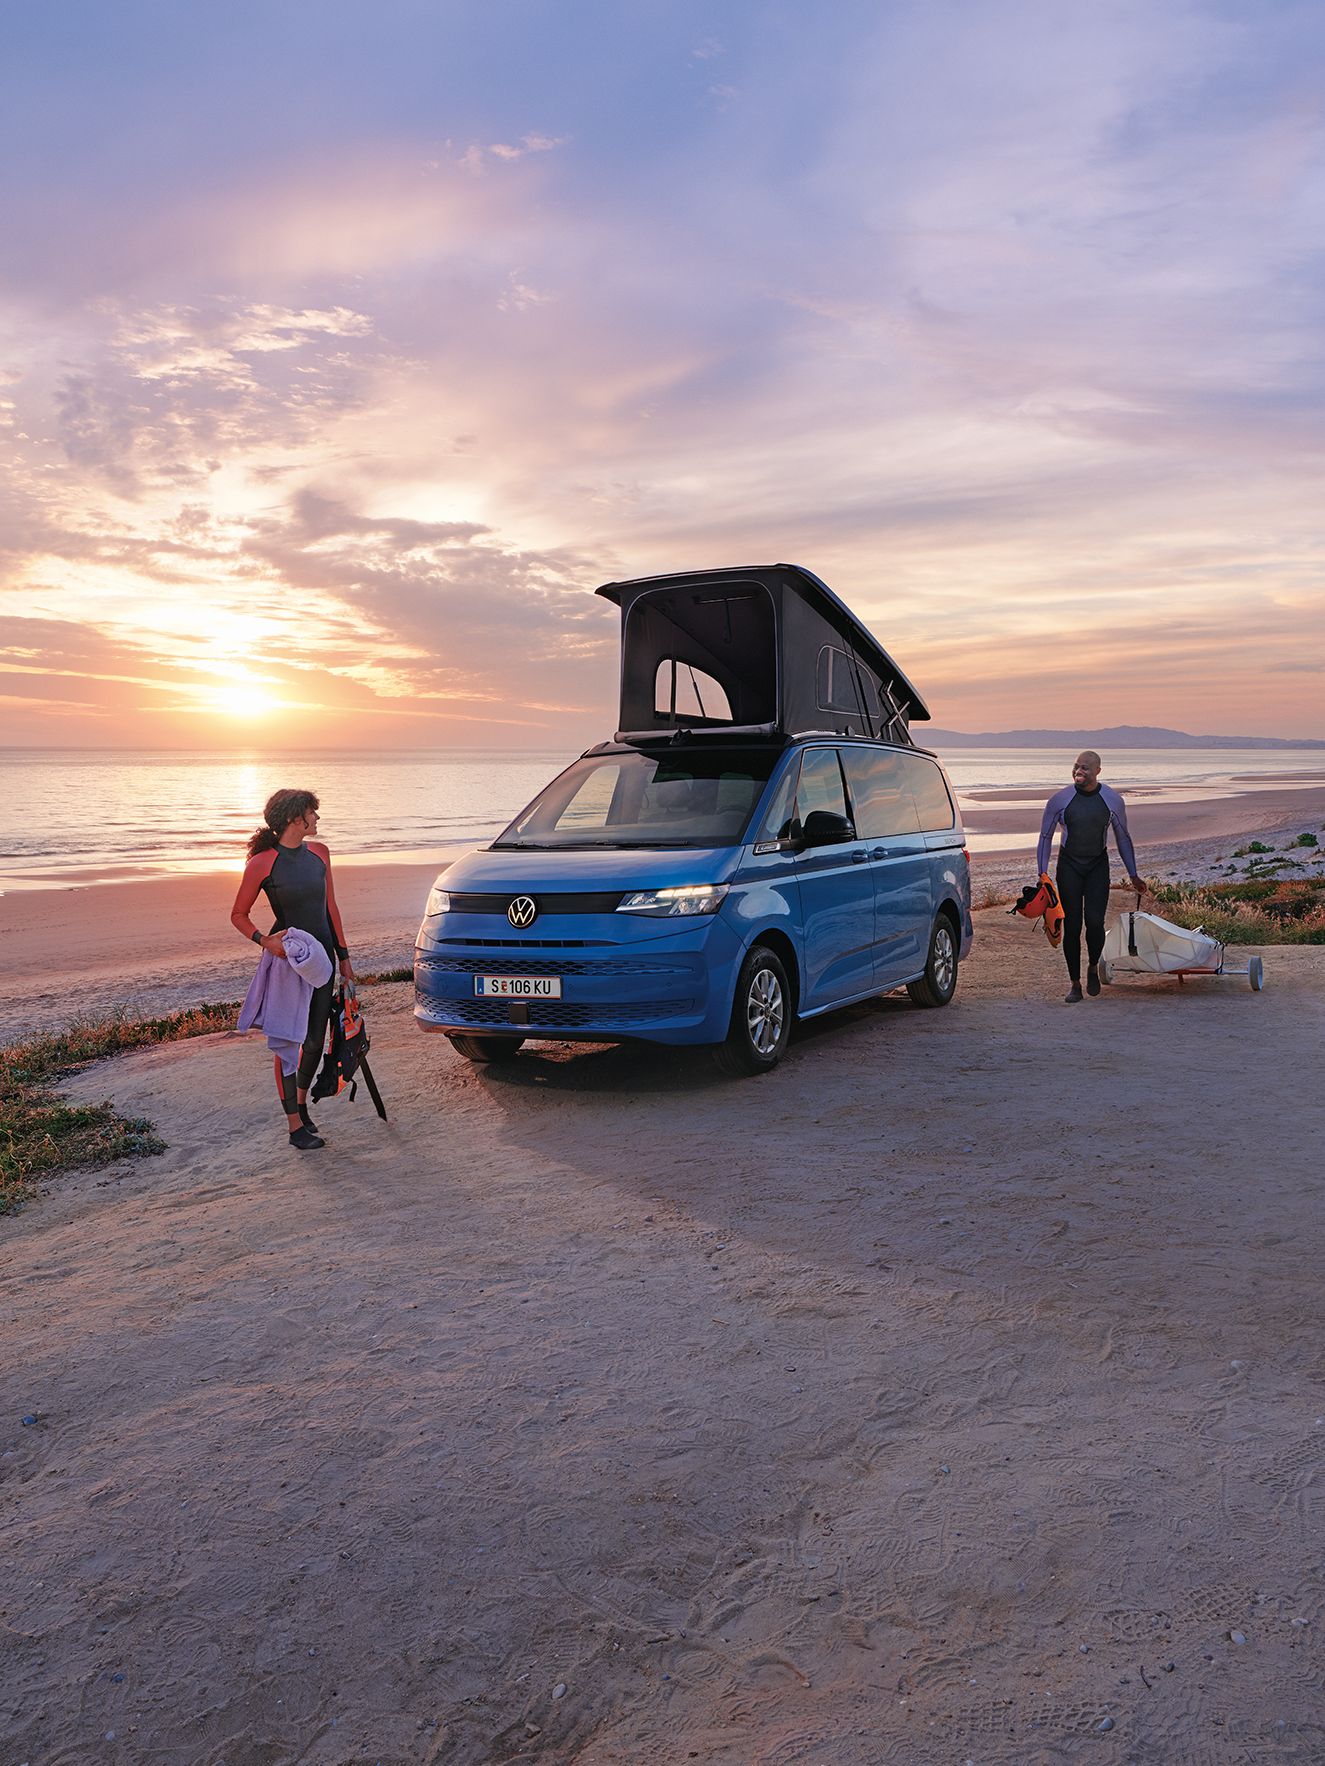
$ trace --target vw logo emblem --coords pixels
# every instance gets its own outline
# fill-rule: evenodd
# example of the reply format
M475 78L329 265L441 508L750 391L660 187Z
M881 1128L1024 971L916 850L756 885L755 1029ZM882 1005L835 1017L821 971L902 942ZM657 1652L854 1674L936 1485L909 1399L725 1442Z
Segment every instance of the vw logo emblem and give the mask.
M537 914L537 906L533 898L526 896L518 896L511 901L507 910L507 917L511 925L517 929L526 929L532 924Z

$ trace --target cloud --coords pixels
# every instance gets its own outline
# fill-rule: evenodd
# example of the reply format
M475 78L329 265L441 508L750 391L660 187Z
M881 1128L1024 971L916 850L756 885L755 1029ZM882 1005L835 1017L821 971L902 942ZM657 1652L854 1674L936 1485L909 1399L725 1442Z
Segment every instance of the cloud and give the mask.
M505 161L515 161L528 155L553 151L567 144L572 138L568 135L553 137L536 134L527 134L521 138L517 146L506 143L493 143L485 150L488 154Z

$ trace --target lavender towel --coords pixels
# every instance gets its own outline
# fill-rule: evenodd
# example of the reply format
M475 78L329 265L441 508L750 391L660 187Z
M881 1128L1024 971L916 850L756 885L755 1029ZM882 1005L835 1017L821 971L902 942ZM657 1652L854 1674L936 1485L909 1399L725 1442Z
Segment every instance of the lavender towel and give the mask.
M286 954L284 959L264 950L239 1014L238 1029L243 1032L255 1027L265 1032L269 1048L279 1057L283 1073L290 1074L296 1070L303 1041L306 1037L312 991L332 978L332 962L320 941L297 928L282 933Z

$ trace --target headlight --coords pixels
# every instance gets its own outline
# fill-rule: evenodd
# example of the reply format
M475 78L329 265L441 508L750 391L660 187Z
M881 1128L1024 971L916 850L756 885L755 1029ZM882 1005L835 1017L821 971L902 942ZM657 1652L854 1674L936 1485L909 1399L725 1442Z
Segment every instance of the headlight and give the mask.
M616 911L658 917L674 917L708 915L715 913L728 892L728 885L691 885L633 892L624 897Z
M448 912L451 905L450 895L447 891L434 886L430 891L425 908L424 919L430 918Z

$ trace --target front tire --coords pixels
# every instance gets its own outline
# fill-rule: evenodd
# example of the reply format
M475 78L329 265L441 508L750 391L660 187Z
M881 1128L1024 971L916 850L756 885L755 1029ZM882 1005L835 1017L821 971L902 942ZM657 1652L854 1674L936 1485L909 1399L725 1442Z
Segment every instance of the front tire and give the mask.
M919 980L907 984L907 991L913 1003L922 1008L938 1008L948 1005L956 991L959 961L957 937L951 922L944 913L936 918L932 931L926 967L923 975Z
M458 1053L468 1060L477 1064L501 1064L514 1059L523 1045L524 1038L483 1036L463 1033L449 1035L449 1040Z
M783 1056L790 1034L793 996L784 963L769 947L757 943L747 954L741 966L736 985L731 1021L726 1040L711 1051L720 1072L731 1077L746 1077L771 1070Z

